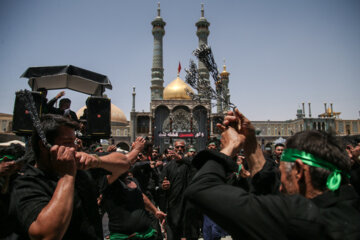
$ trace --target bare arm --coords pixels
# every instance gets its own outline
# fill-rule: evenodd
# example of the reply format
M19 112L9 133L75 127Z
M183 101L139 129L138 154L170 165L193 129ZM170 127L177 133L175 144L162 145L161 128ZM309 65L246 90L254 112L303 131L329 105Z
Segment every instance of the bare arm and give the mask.
M259 145L257 143L257 146L254 152L251 153L246 155L249 168L251 176L252 177L262 169L264 165L266 160L265 159L262 151Z
M158 210L152 203L145 194L142 194L144 202L145 208L146 210L155 215L156 211Z
M60 177L53 195L50 201L41 211L34 222L30 226L28 232L30 239L62 239L68 228L71 218L73 210L74 188L76 172L75 155L75 149L62 146L58 146L54 145L50 151L55 171Z
M140 137L136 139L133 145L132 151L125 155L118 152L114 152L104 156L99 157L99 156L92 155L81 152L76 152L76 156L78 160L80 169L98 168L102 168L111 172L113 174L108 176L108 180L109 184L115 181L118 177L124 173L129 170L130 166L135 163L137 155L143 149L145 141L143 138Z
M245 156L247 160L251 176L253 176L262 169L266 161L264 157L261 149L256 139L255 133L255 129L249 120L241 113L240 113L238 109L235 109L235 115L234 112L229 112L224 121L224 125L219 124L218 126L223 132L230 126L234 128L238 133L238 140L240 144L244 149ZM222 152L224 153L230 156L228 153ZM229 152L229 149L225 151Z
M56 101L60 98L66 94L64 93L66 92L62 91L58 93L54 98L50 100L47 104L49 108L53 108L54 105Z
M145 194L141 194L143 195L144 205L145 205L145 209L155 215L155 217L159 219L161 222L162 224L167 215L158 209L154 205L148 198Z

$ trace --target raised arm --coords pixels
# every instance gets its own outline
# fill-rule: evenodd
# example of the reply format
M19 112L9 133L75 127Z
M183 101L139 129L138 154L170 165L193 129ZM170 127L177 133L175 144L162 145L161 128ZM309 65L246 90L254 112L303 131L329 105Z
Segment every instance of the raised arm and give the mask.
M62 239L68 228L71 218L73 210L74 190L76 172L75 153L75 149L61 146L54 145L50 151L52 164L56 173L60 177L53 195L49 202L41 211L34 222L33 221L28 230L29 237L32 239Z
M107 155L101 156L94 155L88 154L81 152L77 152L76 155L79 164L78 165L79 169L102 168L112 173L113 174L108 176L108 181L110 184L118 178L122 174L129 170L130 166L134 164L136 160L138 153L142 151L143 147L144 147L145 141L142 137L138 137L133 144L132 150L126 155L118 152L114 152Z
M54 107L55 102L60 98L66 94L64 93L66 92L62 91L60 92L52 99L47 103L47 105L49 109Z
M266 161L264 157L261 149L256 139L255 130L254 126L251 123L238 109L235 109L235 113L230 110L225 118L223 124L225 125L218 124L217 126L224 132L229 126L233 127L237 131L240 143L244 150L245 156L247 160L249 168L250 173L252 177L258 172L262 169Z

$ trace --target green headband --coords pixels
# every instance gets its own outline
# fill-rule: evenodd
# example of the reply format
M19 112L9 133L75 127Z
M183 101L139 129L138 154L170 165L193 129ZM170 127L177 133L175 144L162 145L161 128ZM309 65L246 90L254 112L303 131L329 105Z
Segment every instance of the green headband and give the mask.
M2 155L4 156L0 158L0 162L2 162L2 161L7 159L12 160L16 159L15 158L15 156L11 155Z
M336 166L313 155L309 153L295 149L285 149L283 153L282 152L281 160L279 161L288 162L295 162L297 158L298 159L299 159L305 164L314 167L319 167L331 171L332 173L328 176L326 184L329 190L334 191L338 189L340 185L341 181L341 172L343 172L336 167Z
M196 152L196 149L195 148L191 148L187 151L189 152L194 151L192 152Z

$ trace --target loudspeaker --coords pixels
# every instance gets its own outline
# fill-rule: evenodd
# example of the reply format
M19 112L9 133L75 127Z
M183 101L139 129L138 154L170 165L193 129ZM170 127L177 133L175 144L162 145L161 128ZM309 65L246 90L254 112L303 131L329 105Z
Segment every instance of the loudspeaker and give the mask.
M31 135L33 131L33 122L30 115L29 111L25 106L24 100L17 94L16 95L13 114L13 120L12 131L17 135ZM35 105L39 118L42 110L42 97L40 93L41 92L31 92L31 93L33 97Z
M88 111L87 116L87 135L92 137L103 138L109 138L111 134L111 126L110 128L111 120L111 103L110 99L101 97L89 97L86 102L87 107Z

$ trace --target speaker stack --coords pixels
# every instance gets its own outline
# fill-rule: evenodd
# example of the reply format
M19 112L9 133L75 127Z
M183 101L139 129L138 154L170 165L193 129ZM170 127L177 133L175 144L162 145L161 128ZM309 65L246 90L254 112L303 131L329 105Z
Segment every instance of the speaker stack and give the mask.
M111 133L111 103L110 99L101 97L89 97L86 102L87 107L88 111L87 116L87 135L91 137L99 138L103 138L105 139L110 137Z
M27 136L32 134L33 130L33 122L30 115L29 110L25 106L24 100L17 94L16 95L13 114L13 120L12 131L17 135ZM39 116L40 117L42 109L42 96L40 92L31 92L32 96L33 97L35 106Z

